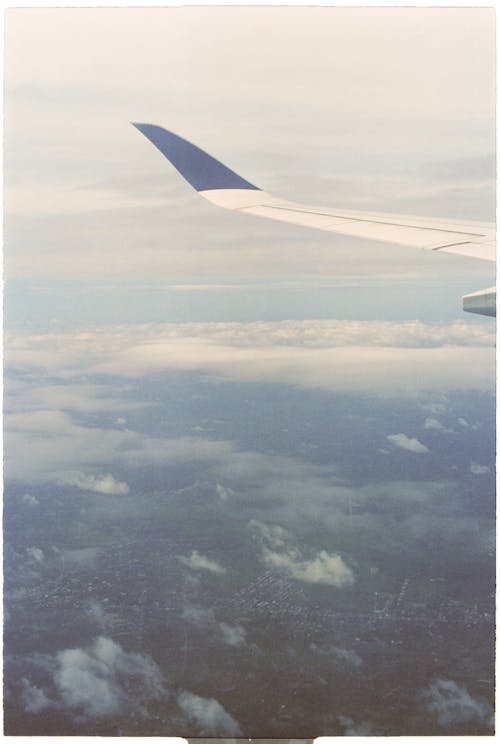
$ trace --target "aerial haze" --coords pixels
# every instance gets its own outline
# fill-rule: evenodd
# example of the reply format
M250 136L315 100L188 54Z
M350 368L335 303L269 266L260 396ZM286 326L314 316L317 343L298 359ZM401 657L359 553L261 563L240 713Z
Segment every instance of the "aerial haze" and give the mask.
M191 140L262 189L296 201L355 209L487 221L495 219L495 15L492 9L455 8L184 7L8 9L5 19L5 275L4 718L6 735L71 735L311 738L323 735L484 735L494 731L495 451L495 321L461 312L461 295L495 284L494 266L486 262L335 235L228 212L202 200L129 122L152 122Z

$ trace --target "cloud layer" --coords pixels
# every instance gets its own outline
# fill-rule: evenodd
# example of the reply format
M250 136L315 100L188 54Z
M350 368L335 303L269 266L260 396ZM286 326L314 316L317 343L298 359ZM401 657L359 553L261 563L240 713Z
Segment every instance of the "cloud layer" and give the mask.
M140 324L129 326L111 326L90 330L84 334L7 334L5 358L8 370L22 372L48 369L60 381L83 373L135 378L166 370L199 370L228 380L254 382L278 382L308 388L318 388L341 392L364 392L376 394L411 394L420 390L448 390L456 388L494 389L494 328L487 324L475 325L464 321L448 324L399 323L344 321L295 321L291 322L260 323ZM56 392L65 407L72 408L71 397L79 407L96 405L96 393L83 386L67 385ZM14 405L23 399L24 390L18 384L10 394ZM28 392L32 399L48 397L46 389L38 393ZM98 389L99 397L108 399L102 386ZM63 408L52 396L53 405Z
M470 387L493 391L495 362L492 329L486 324L476 325L464 323L439 324L336 321L273 322L266 323L153 324L94 328L82 333L6 334L6 387L5 410L6 474L8 478L60 483L105 496L127 496L130 486L114 474L109 462L129 467L149 463L221 461L235 450L229 442L211 440L202 427L195 435L172 438L155 437L130 430L124 417L115 417L123 403L123 411L139 411L150 404L131 396L127 378L132 381L150 374L180 370L203 374L206 380L278 384L343 393L360 393L386 396L434 393ZM401 432L387 435L392 445L424 455L428 445ZM234 456L227 468L253 469L256 455ZM101 401L108 425L94 426L95 414ZM233 497L229 484L219 484L219 499ZM441 425L438 419L427 417L424 429L438 429ZM44 369L52 382L36 383L36 377ZM91 384L92 375L99 375L98 382ZM117 385L117 377L126 380Z

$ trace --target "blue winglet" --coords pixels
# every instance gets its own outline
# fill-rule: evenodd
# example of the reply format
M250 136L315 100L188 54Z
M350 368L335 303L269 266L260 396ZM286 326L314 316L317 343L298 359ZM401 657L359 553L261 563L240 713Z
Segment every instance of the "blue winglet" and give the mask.
M245 189L260 190L221 163L193 144L169 131L155 125L148 124L132 123L135 127L151 141L189 183L195 190L200 191L215 189Z

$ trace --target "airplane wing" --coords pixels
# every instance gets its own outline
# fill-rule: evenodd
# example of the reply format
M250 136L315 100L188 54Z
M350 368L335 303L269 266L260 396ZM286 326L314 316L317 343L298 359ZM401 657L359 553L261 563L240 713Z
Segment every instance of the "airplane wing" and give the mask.
M496 259L495 234L495 225L486 223L455 220L440 221L425 218L391 214L316 207L284 200L267 193L244 179L211 156L186 140L156 125L135 123L135 127L151 141L200 195L216 205L244 213L341 234L409 247L457 254L492 261ZM463 307L465 311L496 316L496 289L495 287L463 296Z

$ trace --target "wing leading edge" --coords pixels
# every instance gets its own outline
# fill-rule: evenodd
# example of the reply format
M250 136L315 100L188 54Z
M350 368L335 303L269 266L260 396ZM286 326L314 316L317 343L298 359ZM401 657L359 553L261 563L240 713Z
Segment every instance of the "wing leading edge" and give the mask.
M495 234L495 225L485 223L450 220L443 222L431 219L401 215L315 207L280 199L258 188L188 141L158 126L135 123L135 127L151 141L200 195L216 205L244 213L336 233L409 247L457 254L492 261L496 259ZM463 310L488 315L495 315L496 288L491 288L463 297Z

